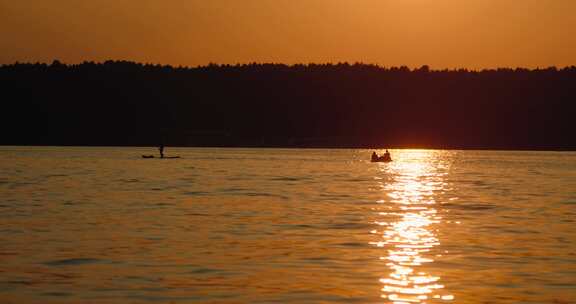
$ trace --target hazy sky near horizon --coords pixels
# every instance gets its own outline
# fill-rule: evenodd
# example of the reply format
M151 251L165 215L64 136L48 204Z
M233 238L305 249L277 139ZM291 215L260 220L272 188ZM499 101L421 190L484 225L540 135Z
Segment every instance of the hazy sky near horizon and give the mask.
M576 65L576 0L0 0L0 63L27 62L51 62L54 58L71 64L87 60L100 61L110 59L192 66L216 63L280 62L289 64L316 62L362 62L390 66L406 65L412 67L427 64L434 68L540 67Z

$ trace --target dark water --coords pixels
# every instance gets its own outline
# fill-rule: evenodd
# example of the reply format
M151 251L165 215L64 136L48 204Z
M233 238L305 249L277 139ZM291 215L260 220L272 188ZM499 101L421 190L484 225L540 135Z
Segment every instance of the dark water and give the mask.
M154 153L152 149L124 148L96 148L0 147L0 303L422 303L576 303L576 153L415 150L391 150L394 163L369 163L370 150L167 149L167 153L184 157L172 160L140 159L138 155Z

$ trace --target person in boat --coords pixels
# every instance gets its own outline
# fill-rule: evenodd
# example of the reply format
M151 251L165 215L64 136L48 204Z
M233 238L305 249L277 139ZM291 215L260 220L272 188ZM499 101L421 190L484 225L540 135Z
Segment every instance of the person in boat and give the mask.
M378 161L378 157L379 158L375 151L374 150L371 157L371 161L373 162Z
M391 156L388 150L387 149L382 158L386 161L390 161L391 160Z
M160 153L160 157L163 158L164 158L164 144L160 144L159 148L158 148Z

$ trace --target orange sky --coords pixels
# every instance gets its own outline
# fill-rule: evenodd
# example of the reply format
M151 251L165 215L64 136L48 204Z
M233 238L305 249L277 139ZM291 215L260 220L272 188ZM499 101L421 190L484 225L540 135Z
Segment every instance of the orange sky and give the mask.
M407 65L413 67L427 64L434 68L532 67L576 65L576 0L0 0L0 63L52 61L55 57L68 64L89 60L123 59L144 62L194 66L210 63L280 62L284 63L337 62L341 61L373 63L385 66Z

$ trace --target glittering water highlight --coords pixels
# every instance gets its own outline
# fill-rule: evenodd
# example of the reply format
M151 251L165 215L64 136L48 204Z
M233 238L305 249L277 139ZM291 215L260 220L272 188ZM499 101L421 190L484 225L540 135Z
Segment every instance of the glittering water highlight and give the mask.
M382 297L394 303L434 303L429 300L453 300L455 296L445 291L440 275L426 271L425 264L434 262L434 258L441 255L436 248L441 244L437 234L438 229L435 224L440 223L443 219L436 208L441 203L436 200L435 192L450 192L449 187L443 179L450 164L446 163L430 165L431 161L442 161L429 156L430 152L420 151L414 151L409 155L405 155L398 163L381 165L381 170L394 172L394 181L381 184L385 198L378 201L383 206L377 209L381 219L375 222L382 228L371 231L383 239L372 244L387 251L385 255L379 258L389 267L390 271L388 275L379 280L383 284Z

